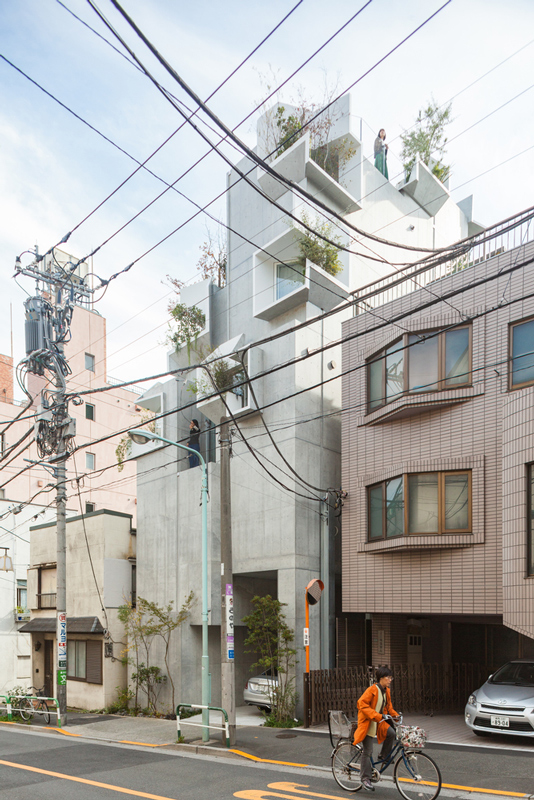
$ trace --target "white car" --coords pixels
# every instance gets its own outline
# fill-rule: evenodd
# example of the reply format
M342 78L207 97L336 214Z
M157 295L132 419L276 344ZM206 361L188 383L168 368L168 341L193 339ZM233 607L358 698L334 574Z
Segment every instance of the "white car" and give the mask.
M484 685L471 694L465 707L465 723L478 737L493 733L529 737L534 737L534 659L517 659L507 663L490 676Z
M259 710L270 712L272 704L272 692L278 685L278 677L271 675L270 671L266 671L260 675L250 678L245 685L243 696L245 704L257 706Z

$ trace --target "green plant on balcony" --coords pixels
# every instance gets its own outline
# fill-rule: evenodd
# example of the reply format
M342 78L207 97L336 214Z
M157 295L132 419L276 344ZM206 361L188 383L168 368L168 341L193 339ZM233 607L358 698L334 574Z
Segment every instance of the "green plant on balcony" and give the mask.
M280 155L288 149L297 141L304 136L309 136L311 158L316 163L335 180L339 181L339 172L357 152L348 136L331 142L330 135L335 118L328 110L317 116L318 106L302 101L293 113L286 115L286 108L280 104L277 108L275 114L275 125L277 129L276 156Z
M177 352L185 346L187 348L188 360L201 331L204 329L206 322L205 314L196 306L188 306L182 303L178 303L168 309L174 322L174 330L172 326L167 337L167 343L172 344Z
M419 110L415 124L412 129L401 134L402 148L400 155L402 160L406 178L408 181L417 159L424 163L441 182L446 181L449 176L451 167L443 162L447 140L444 134L446 126L452 122L452 105L448 104L445 108L440 108L433 99L424 110Z
M337 236L333 235L333 227L331 223L318 217L312 222L306 214L302 212L301 216L303 223L314 231L314 234L305 228L300 229L294 228L299 233L297 242L300 253L298 261L304 267L307 259L321 268L333 277L343 270L343 265L339 257L341 241ZM323 237L331 241L326 241Z
M120 440L115 450L115 454L117 459L117 468L120 473L123 470L125 462L131 454L132 442L131 438L126 433ZM147 411L141 412L141 414L135 427L145 426L150 432L155 432L155 422L151 413Z

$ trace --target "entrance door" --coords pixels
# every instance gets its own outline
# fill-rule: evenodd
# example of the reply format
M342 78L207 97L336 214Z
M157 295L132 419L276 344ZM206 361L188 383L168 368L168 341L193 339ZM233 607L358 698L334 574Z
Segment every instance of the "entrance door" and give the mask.
M54 697L53 652L53 648L54 642L51 640L45 640L44 663L44 696L49 697Z
M407 660L408 664L422 664L422 635L408 634L407 649Z

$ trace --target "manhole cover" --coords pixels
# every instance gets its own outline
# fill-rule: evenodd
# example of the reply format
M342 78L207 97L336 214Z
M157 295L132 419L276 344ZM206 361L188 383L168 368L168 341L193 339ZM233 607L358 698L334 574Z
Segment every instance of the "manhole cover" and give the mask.
M293 738L297 738L297 736L296 734L288 733L277 734L276 738L285 739Z

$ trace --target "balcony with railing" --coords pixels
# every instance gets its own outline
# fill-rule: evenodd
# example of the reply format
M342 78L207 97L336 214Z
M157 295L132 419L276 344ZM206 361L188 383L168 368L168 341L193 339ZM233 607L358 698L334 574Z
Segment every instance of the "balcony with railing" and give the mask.
M420 261L402 268L378 281L368 284L353 292L355 316L382 306L458 272L465 270L534 240L534 206L489 228L484 229L480 234L456 244L456 254L453 256L442 253L427 259L424 264Z

